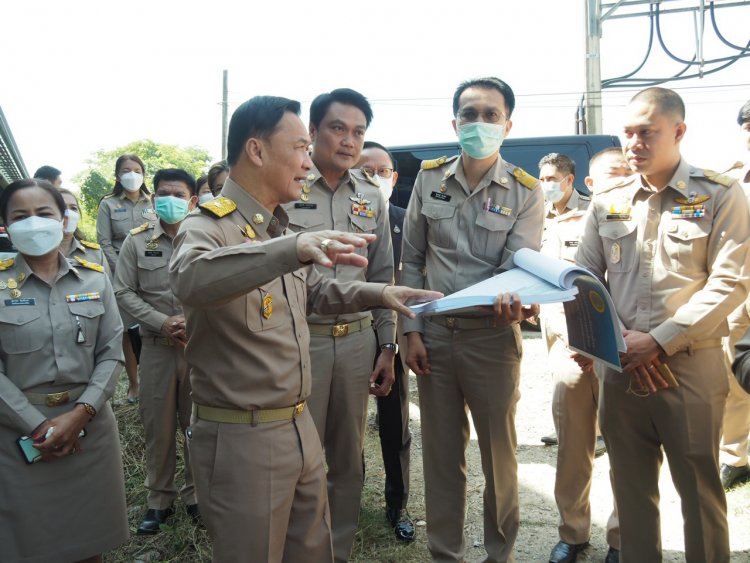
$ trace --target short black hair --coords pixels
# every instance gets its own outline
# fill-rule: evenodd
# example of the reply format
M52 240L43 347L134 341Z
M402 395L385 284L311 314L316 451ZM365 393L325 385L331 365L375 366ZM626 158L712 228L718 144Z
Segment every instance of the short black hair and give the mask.
M507 120L511 117L515 107L515 96L510 86L505 82L499 78L490 76L468 80L461 83L457 88L453 97L453 114L455 117L458 113L460 96L468 88L475 88L496 89L503 97L508 111Z
M360 93L352 89L346 88L339 88L327 93L319 94L313 101L310 108L310 121L317 129L330 108L332 103L337 102L346 105L351 105L361 110L365 116L366 120L366 127L369 127L373 117L373 111L367 98Z
M221 174L225 172L229 173L229 166L226 160L221 160L210 167L207 173L207 177L209 185L211 191L214 196L218 194L220 190L221 186L217 188L214 184L217 177Z
M737 121L738 125L742 126L746 122L750 121L750 100L748 100L741 108L738 114Z
M55 167L47 165L42 165L34 174L34 178L38 178L46 180L53 183L56 179L60 177L61 171Z
M604 157L608 155L615 155L620 157L624 162L625 160L622 147L609 147L599 151L592 156L589 162L589 170L600 160Z
M234 112L229 123L227 139L227 161L230 166L236 165L248 139L255 137L266 139L272 135L286 112L290 112L300 116L300 102L285 98L273 96L256 96L241 104Z
M567 155L560 153L556 153L552 152L545 156L539 161L538 166L540 170L544 165L548 164L553 166L561 173L566 176L571 174L575 176L575 162Z
M649 103L657 105L662 113L675 115L679 117L680 121L684 121L686 113L684 103L681 97L674 91L670 89L659 87L650 87L639 92L631 98L630 103L638 101Z
M66 205L60 191L56 188L48 181L43 179L36 178L34 179L26 179L18 180L8 185L0 194L0 216L2 217L3 223L7 224L9 200L15 193L23 189L34 187L38 187L48 192L52 197L61 214L61 217L65 217Z
M363 145L363 151L367 149L374 148L380 149L386 153L391 161L392 167L394 171L398 171L398 161L394 157L392 153L384 146L376 142L372 141L365 141Z
M159 169L154 176L153 181L153 187L155 195L158 190L158 186L161 181L176 181L185 183L188 186L191 196L196 195L197 190L196 181L194 177L183 169L173 168Z
M208 176L206 175L202 175L196 179L196 191L200 191L203 185L207 185L208 183Z

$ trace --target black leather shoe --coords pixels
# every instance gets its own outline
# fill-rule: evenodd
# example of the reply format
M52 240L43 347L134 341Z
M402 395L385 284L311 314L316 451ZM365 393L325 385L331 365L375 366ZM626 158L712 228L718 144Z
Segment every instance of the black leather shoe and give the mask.
M197 524L201 522L201 515L198 504L192 504L190 505L186 505L186 513L192 518L193 522Z
M606 555L605 559L605 563L619 563L620 559L620 551L614 548L610 547Z
M595 457L599 457L607 452L606 444L601 436L597 436L596 440L595 449Z
M726 490L730 489L735 486L750 480L750 467L748 464L738 467L722 464L721 469L721 481L724 488Z
M580 544L570 544L560 541L555 546L550 554L549 563L572 563L576 561L578 554L590 544L587 542Z
M397 539L404 542L410 542L414 539L415 533L415 527L406 509L401 509L386 507L386 516L394 530L394 533Z
M174 513L174 507L169 507L165 509L148 509L144 518L138 527L137 531L137 535L150 535L157 534L160 530L160 526L165 523L168 518Z
M545 444L550 446L554 445L558 445L558 439L556 433L552 433L552 434L544 436L541 438L541 442Z

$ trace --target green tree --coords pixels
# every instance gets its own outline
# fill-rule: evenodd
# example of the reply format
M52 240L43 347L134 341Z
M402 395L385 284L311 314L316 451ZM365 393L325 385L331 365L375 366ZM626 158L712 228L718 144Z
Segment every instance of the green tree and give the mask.
M182 168L197 178L203 173L211 161L210 153L199 147L182 147L177 145L163 144L145 138L111 150L100 150L95 152L87 162L88 168L77 175L75 179L81 190L81 205L86 213L95 220L98 204L102 197L110 193L115 181L115 162L121 154L136 154L142 159L146 167L145 173L146 183L149 187L154 173L161 168Z

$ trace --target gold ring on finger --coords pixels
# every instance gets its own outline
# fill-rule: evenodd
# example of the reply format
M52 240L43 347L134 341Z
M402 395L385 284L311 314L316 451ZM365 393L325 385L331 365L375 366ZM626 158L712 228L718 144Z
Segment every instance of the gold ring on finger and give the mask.
M323 252L326 253L328 252L328 248L331 243L333 242L331 239L327 238L320 243L320 247Z

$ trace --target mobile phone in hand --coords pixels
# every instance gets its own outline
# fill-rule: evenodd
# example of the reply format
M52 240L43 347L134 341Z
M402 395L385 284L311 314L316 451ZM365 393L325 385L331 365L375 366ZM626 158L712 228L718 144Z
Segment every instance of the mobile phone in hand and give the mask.
M34 445L34 440L29 436L21 436L17 441L23 458L26 463L30 465L42 460L42 454ZM84 427L79 434L79 438L82 438L86 436L86 430Z

